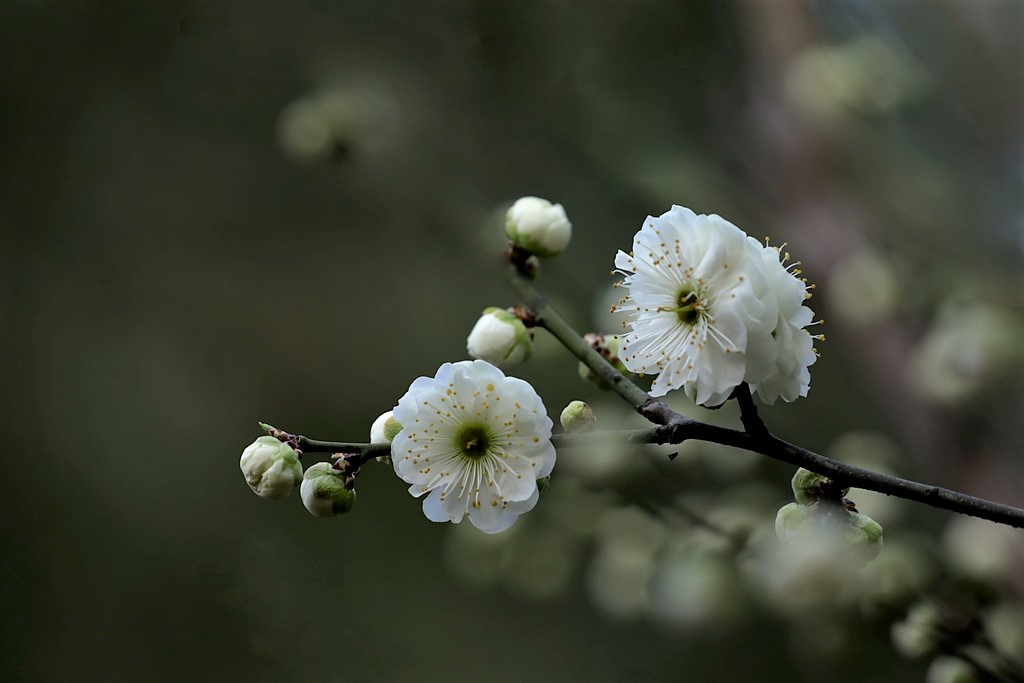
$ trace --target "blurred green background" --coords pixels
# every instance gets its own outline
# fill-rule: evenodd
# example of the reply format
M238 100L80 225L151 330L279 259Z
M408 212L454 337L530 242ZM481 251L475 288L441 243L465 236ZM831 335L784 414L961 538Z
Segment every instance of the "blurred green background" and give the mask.
M501 281L501 211L517 196L535 194L563 204L575 226L574 243L543 272L541 287L579 329L606 330L613 254L628 245L644 218L677 203L726 217L756 236L783 242L818 288L811 305L828 323L808 398L762 411L776 433L822 452L846 451L906 476L1024 505L1021 330L1023 303L1024 4L1012 0L876 2L846 0L435 2L6 0L0 3L0 224L3 236L2 349L5 514L0 529L0 672L5 680L140 680L541 681L921 680L928 661L905 661L891 649L888 619L824 603L809 612L846 615L835 634L744 589L744 601L672 612L651 579L674 547L685 558L692 528L639 512L686 491L690 506L710 512L736 504L771 528L775 509L789 501L789 468L752 456L693 446L671 466L645 453L570 459L541 504L500 541L429 522L387 467L365 468L354 513L327 521L308 516L296 496L270 505L248 492L236 462L262 420L316 438L365 441L371 420L392 406L414 378L465 356L465 336L483 307L518 304ZM579 380L569 354L543 338L537 357L515 373L535 384L554 417L574 397L591 401L605 425L629 424L629 414ZM886 525L887 544L910 536L950 563L949 514L907 505L888 519L854 496ZM607 562L607 544L625 535L641 539L633 574ZM1020 534L1009 535L1004 569L1023 568ZM1019 598L1023 571L1004 572L999 590Z

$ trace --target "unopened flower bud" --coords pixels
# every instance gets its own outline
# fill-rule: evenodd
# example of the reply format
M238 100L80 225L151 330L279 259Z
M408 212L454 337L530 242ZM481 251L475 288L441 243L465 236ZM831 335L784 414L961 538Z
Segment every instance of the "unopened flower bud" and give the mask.
M913 605L908 611L904 620L893 625L891 633L893 643L897 651L904 656L910 658L917 658L934 652L938 647L942 636L941 632L943 616L940 607L934 601L924 600Z
M791 484L795 500L802 505L810 505L825 497L828 488L832 486L831 480L827 477L810 471L804 468L799 468L792 479ZM846 495L850 488L843 488L840 495Z
M527 276L527 278L531 280L536 279L540 271L541 266L540 259L535 255L531 253L522 263L521 272Z
M328 517L349 512L354 505L356 497L356 491L345 486L346 473L334 469L330 463L320 462L309 467L304 474L300 490L301 497L304 505L311 514L321 517Z
M394 438L402 429L402 425L395 420L393 416L393 411L387 411L378 417L371 426L370 433L370 443L390 443Z
M925 683L980 683L981 679L974 667L964 660L950 656L939 656L932 661L926 673Z
M596 423L596 419L590 406L585 402L578 400L574 400L567 405L560 415L560 422L564 430L568 433L573 433L589 431L595 427Z
M791 543L796 541L804 535L810 522L811 508L795 503L789 503L778 510L775 523L776 535L782 543Z
M546 476L538 479L536 481L538 489L538 492L543 492L549 487L550 483L550 476Z
M843 540L850 546L858 550L865 564L876 558L882 550L883 544L883 528L875 521L863 513L850 513L846 520L847 526L843 533Z
M605 335L589 333L584 336L584 340L593 348L599 352L616 370L626 376L629 372L618 356L621 340L618 335ZM605 379L594 373L585 363L580 362L578 366L578 373L581 378L592 383L602 390L607 390L612 387Z
M299 485L302 478L302 469L295 451L287 444L271 436L260 436L244 450L240 459L240 468L250 488L259 496L270 499L282 498L288 495L295 486Z
M512 313L504 309L490 307L485 310L471 331L467 340L467 351L474 358L486 361L502 369L508 369L526 360L531 356L533 348L532 335L521 320Z
M402 425L393 417L393 411L387 411L378 417L371 426L369 439L371 444L384 443L390 443L402 429ZM377 462L386 463L391 464L390 456L385 455L376 458Z
M517 200L508 211L506 217L506 234L516 246L542 257L556 256L565 249L571 239L571 225L562 206L537 197L527 196Z

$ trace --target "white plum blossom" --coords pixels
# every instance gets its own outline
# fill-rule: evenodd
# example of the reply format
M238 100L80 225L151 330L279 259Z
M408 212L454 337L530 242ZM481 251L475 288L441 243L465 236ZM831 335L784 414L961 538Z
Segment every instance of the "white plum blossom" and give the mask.
M770 333L778 315L778 304L768 288L762 258L744 232L718 215L697 215L687 208L676 206L658 218L649 216L634 238L632 254L620 251L614 260L618 271L626 276L621 284L629 288L629 294L612 310L628 312L631 331L622 338L619 356L626 368L638 374L657 374L650 393L659 397L674 389L682 389L700 405L719 406L742 381L760 381L769 375L777 353Z
M527 196L519 199L509 208L506 217L506 235L518 246L539 256L548 257L556 256L566 248L571 238L572 227L562 206L538 197Z
M261 436L244 449L240 459L240 468L250 488L259 496L270 499L282 498L290 494L291 490L301 482L303 474L296 452L287 444L271 436Z
M677 205L660 217L648 217L634 238L632 253L618 252L614 263L630 293L612 310L629 313L629 332L623 336L619 356L627 369L638 374L657 374L650 394L661 397L673 389L681 389L699 404L712 407L722 404L741 382L747 382L767 404L782 396L787 402L806 394L809 380L808 366L815 361L806 327L813 315L803 304L808 287L780 262L778 249L761 244L718 215L700 215Z
M539 498L537 479L550 475L557 455L550 440L553 421L547 416L544 404L531 385L520 379L505 376L501 370L482 360L442 364L434 377L418 377L394 409L394 416L404 427L392 442L392 460L396 474L410 485L409 493L416 497L424 496L423 511L431 521L459 523L467 514L472 525L489 534L506 530L519 515L532 509Z
M508 369L529 359L533 350L533 339L525 324L512 313L504 309L490 307L485 309L467 337L467 352L474 358L486 361L502 369Z

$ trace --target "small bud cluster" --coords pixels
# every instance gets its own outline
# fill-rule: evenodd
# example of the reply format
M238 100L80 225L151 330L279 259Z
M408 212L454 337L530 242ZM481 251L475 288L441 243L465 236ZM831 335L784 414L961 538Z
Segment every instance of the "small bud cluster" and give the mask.
M337 453L335 464L323 462L312 465L303 473L298 446L299 437L260 422L267 435L259 437L243 451L240 461L240 468L251 489L262 498L277 499L287 497L295 487L300 487L300 494L304 505L312 515L324 517L345 513L352 509L356 495L354 488L355 478L358 474L358 466L351 467L345 456Z
M584 341L600 354L617 370L624 375L628 375L629 371L623 363L619 356L619 351L621 343L621 337L617 335L608 335L589 333L584 336ZM608 390L612 387L605 379L595 373L585 363L579 362L578 371L581 378L593 384L602 390Z
M881 551L883 543L883 531L881 526L867 515L858 512L853 502L845 497L850 488L843 488L827 477L800 467L791 481L795 502L783 506L777 513L775 526L776 534L783 544L798 544L806 541L808 536L816 533L821 534L848 550L851 557L863 565L875 559Z

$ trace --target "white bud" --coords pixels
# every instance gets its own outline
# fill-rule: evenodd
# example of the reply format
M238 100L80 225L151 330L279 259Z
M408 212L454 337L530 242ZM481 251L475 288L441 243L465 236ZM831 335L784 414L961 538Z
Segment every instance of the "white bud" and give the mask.
M562 206L537 197L527 196L517 200L508 211L506 217L506 234L516 246L542 257L556 256L565 249L571 239L571 225Z
M564 430L568 433L584 432L592 430L596 424L596 419L591 408L587 403L578 400L574 400L567 405L560 415L560 422Z
M371 444L382 443L391 443L403 427L393 416L393 411L387 411L378 417L371 426L369 438ZM390 464L391 462L390 456L378 456L375 461Z
M294 487L298 485L302 477L302 469L295 451L287 444L271 436L261 436L246 448L241 455L240 468L250 488L261 497L271 499L282 498L288 495Z
M471 331L467 339L467 351L474 358L486 361L502 369L508 369L526 360L532 355L533 341L530 332L521 320L507 310L492 307L485 309Z
M306 470L301 484L300 493L304 505L311 514L321 517L328 517L345 513L351 510L354 505L356 497L356 490L345 487L346 474L333 468L330 463L322 462L313 465Z
M394 438L402 430L402 425L395 420L393 416L393 411L387 411L378 417L371 426L369 438L371 443L390 443Z

